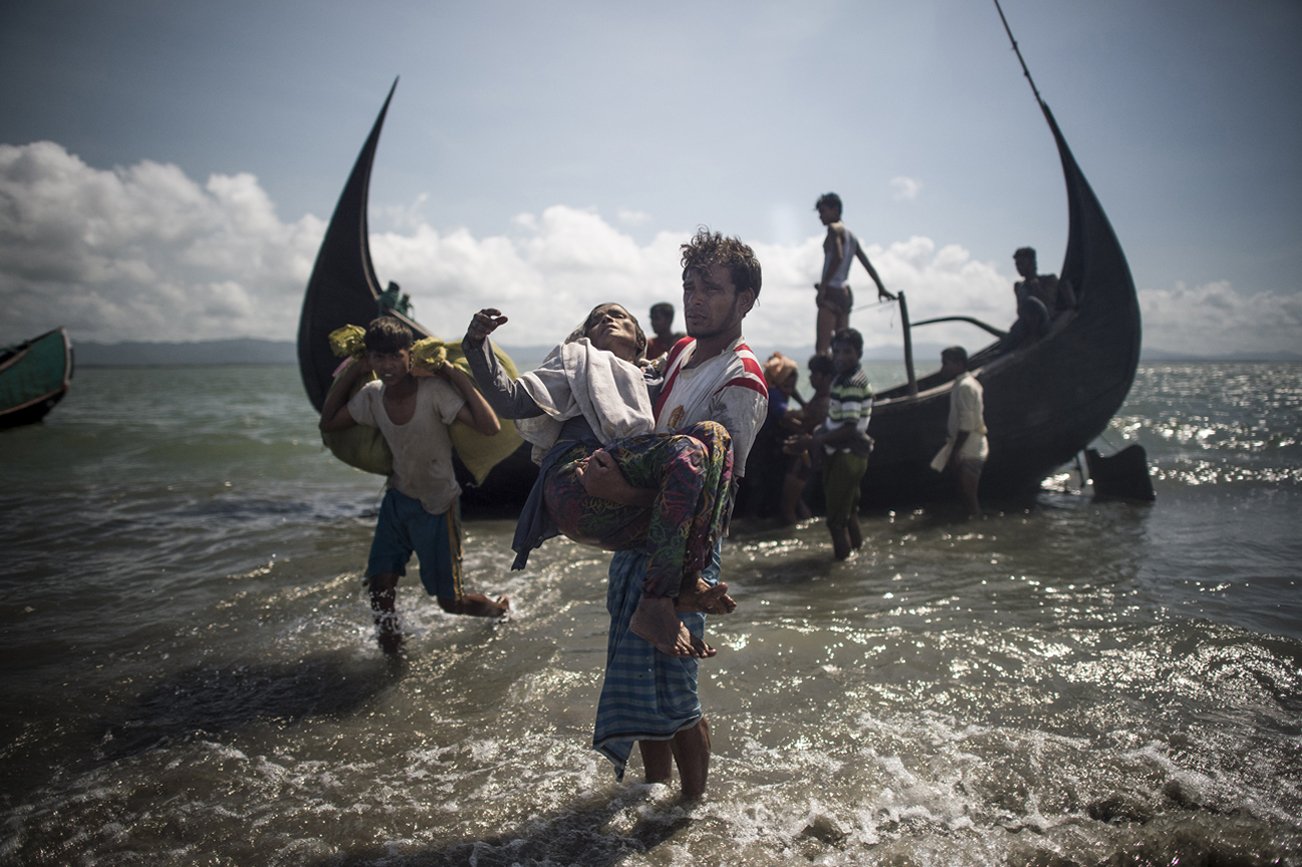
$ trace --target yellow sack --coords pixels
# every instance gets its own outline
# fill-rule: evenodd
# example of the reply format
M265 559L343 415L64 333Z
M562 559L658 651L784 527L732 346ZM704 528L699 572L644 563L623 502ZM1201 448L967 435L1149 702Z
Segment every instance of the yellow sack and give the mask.
M473 478L475 484L481 484L493 467L510 455L521 445L522 441L513 424L504 424L496 435L486 436L458 421L448 427L454 451ZM387 476L392 472L392 454L380 430L371 426L356 425L345 430L322 433L323 442L336 458L349 465L364 471ZM446 361L464 370L469 370L460 342L444 343L434 338L425 338L412 346L414 375L432 375L429 370ZM513 361L499 347L494 347L498 362L512 378L519 376ZM332 333L332 345L337 351L350 341L335 341ZM330 390L331 395L340 382L337 376ZM362 385L363 381L349 395L350 399Z

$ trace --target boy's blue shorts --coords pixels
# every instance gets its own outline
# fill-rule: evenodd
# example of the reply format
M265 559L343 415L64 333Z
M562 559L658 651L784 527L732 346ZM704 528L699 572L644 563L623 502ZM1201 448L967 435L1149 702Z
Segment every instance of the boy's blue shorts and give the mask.
M417 555L422 583L428 594L443 599L461 600L462 596L461 566L462 554L462 539L458 500L446 512L435 515L426 511L419 501L389 488L382 503L368 559L367 576L391 573L405 576L407 564L413 552Z

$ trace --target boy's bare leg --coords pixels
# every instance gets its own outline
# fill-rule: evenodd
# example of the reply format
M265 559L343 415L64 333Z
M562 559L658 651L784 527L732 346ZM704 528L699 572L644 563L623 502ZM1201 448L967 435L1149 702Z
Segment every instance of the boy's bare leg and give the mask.
M672 747L669 741L644 741L638 743L644 766L645 779L646 783L666 783L670 781L673 757Z
M371 608L376 613L377 623L384 614L391 614L395 611L396 587L399 575L392 573L385 573L367 577L367 584L369 592Z
M838 560L844 560L848 558L850 551L850 542L849 535L845 527L829 527L832 541L834 557Z
M817 308L816 319L816 344L815 349L817 355L831 355L831 338L836 326L837 317L835 312L821 305Z
M371 606L377 631L376 636L381 649L387 653L392 653L398 650L402 642L401 627L395 610L396 604L396 586L399 576L393 572L367 578Z
M710 734L708 721L703 717L697 724L676 733L670 743L673 756L678 768L682 789L683 799L688 800L696 800L703 796L706 788L711 750Z
M791 525L810 516L809 512L803 501L803 494L807 480L797 473L789 473L784 477L782 497L781 518L784 525Z
M974 472L968 466L962 465L960 471L960 484L970 517L978 517L981 513L978 496L979 484L981 473L979 469Z
M634 634L652 644L657 651L670 656L706 658L714 656L717 651L692 635L675 611L675 603L673 597L658 597L642 595L630 620L629 628Z
M439 597L437 602L443 610L450 613L462 615L488 617L503 617L509 612L510 604L509 596L504 595L500 596L495 600L491 600L482 594L465 594L459 599Z

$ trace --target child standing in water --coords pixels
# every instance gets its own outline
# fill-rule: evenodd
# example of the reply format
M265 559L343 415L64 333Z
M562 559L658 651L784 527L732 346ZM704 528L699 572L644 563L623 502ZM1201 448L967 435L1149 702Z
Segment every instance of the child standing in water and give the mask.
M510 601L504 595L495 600L462 590L461 557L462 538L459 510L460 487L455 479L448 426L457 420L488 436L500 431L500 422L467 374L446 363L431 376L413 376L410 352L414 337L410 329L396 317L382 316L369 323L364 340L366 351L363 362L354 362L341 375L322 408L319 426L322 432L337 431L359 424L379 427L393 455L393 465L374 534L366 573L381 646L387 651L396 650L402 641L395 609L396 585L414 551L418 557L422 584L445 612L464 615L499 617L507 613ZM349 398L353 385L371 371L377 376Z
M835 372L828 397L827 415L821 426L811 434L793 438L793 445L822 453L826 518L836 559L843 560L849 557L851 550L862 547L862 534L858 516L862 480L866 472L872 441L867 432L872 410L873 392L861 365L863 342L861 334L852 327L836 331L831 340L832 360Z

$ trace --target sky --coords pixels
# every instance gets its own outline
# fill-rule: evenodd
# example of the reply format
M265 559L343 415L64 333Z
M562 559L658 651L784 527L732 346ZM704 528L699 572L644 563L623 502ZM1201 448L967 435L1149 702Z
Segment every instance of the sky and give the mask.
M525 0L175 3L168 0L5 0L0 16L0 343L11 343L63 324L77 341L180 341L240 337L293 341L305 286L329 216L390 84L399 81L375 162L370 201L371 250L379 278L411 292L417 318L439 336L458 338L476 308L498 306L512 319L498 335L507 346L554 344L598 302L621 301L643 319L652 301L681 299L678 247L700 226L743 238L764 265L764 289L744 328L756 353L812 347L823 230L812 207L821 192L838 191L850 226L890 290L904 290L913 320L962 313L1005 328L1012 318L1013 249L1036 246L1042 271L1059 271L1066 242L1066 201L1057 153L992 2L981 0L707 0L630 3ZM1002 4L1027 64L1124 245L1139 293L1146 350L1219 355L1302 351L1302 3L1289 0L1007 0ZM870 349L901 345L898 309L875 303L867 274L857 264L850 277L859 299L852 319ZM915 341L984 345L988 336L957 324L915 332Z

